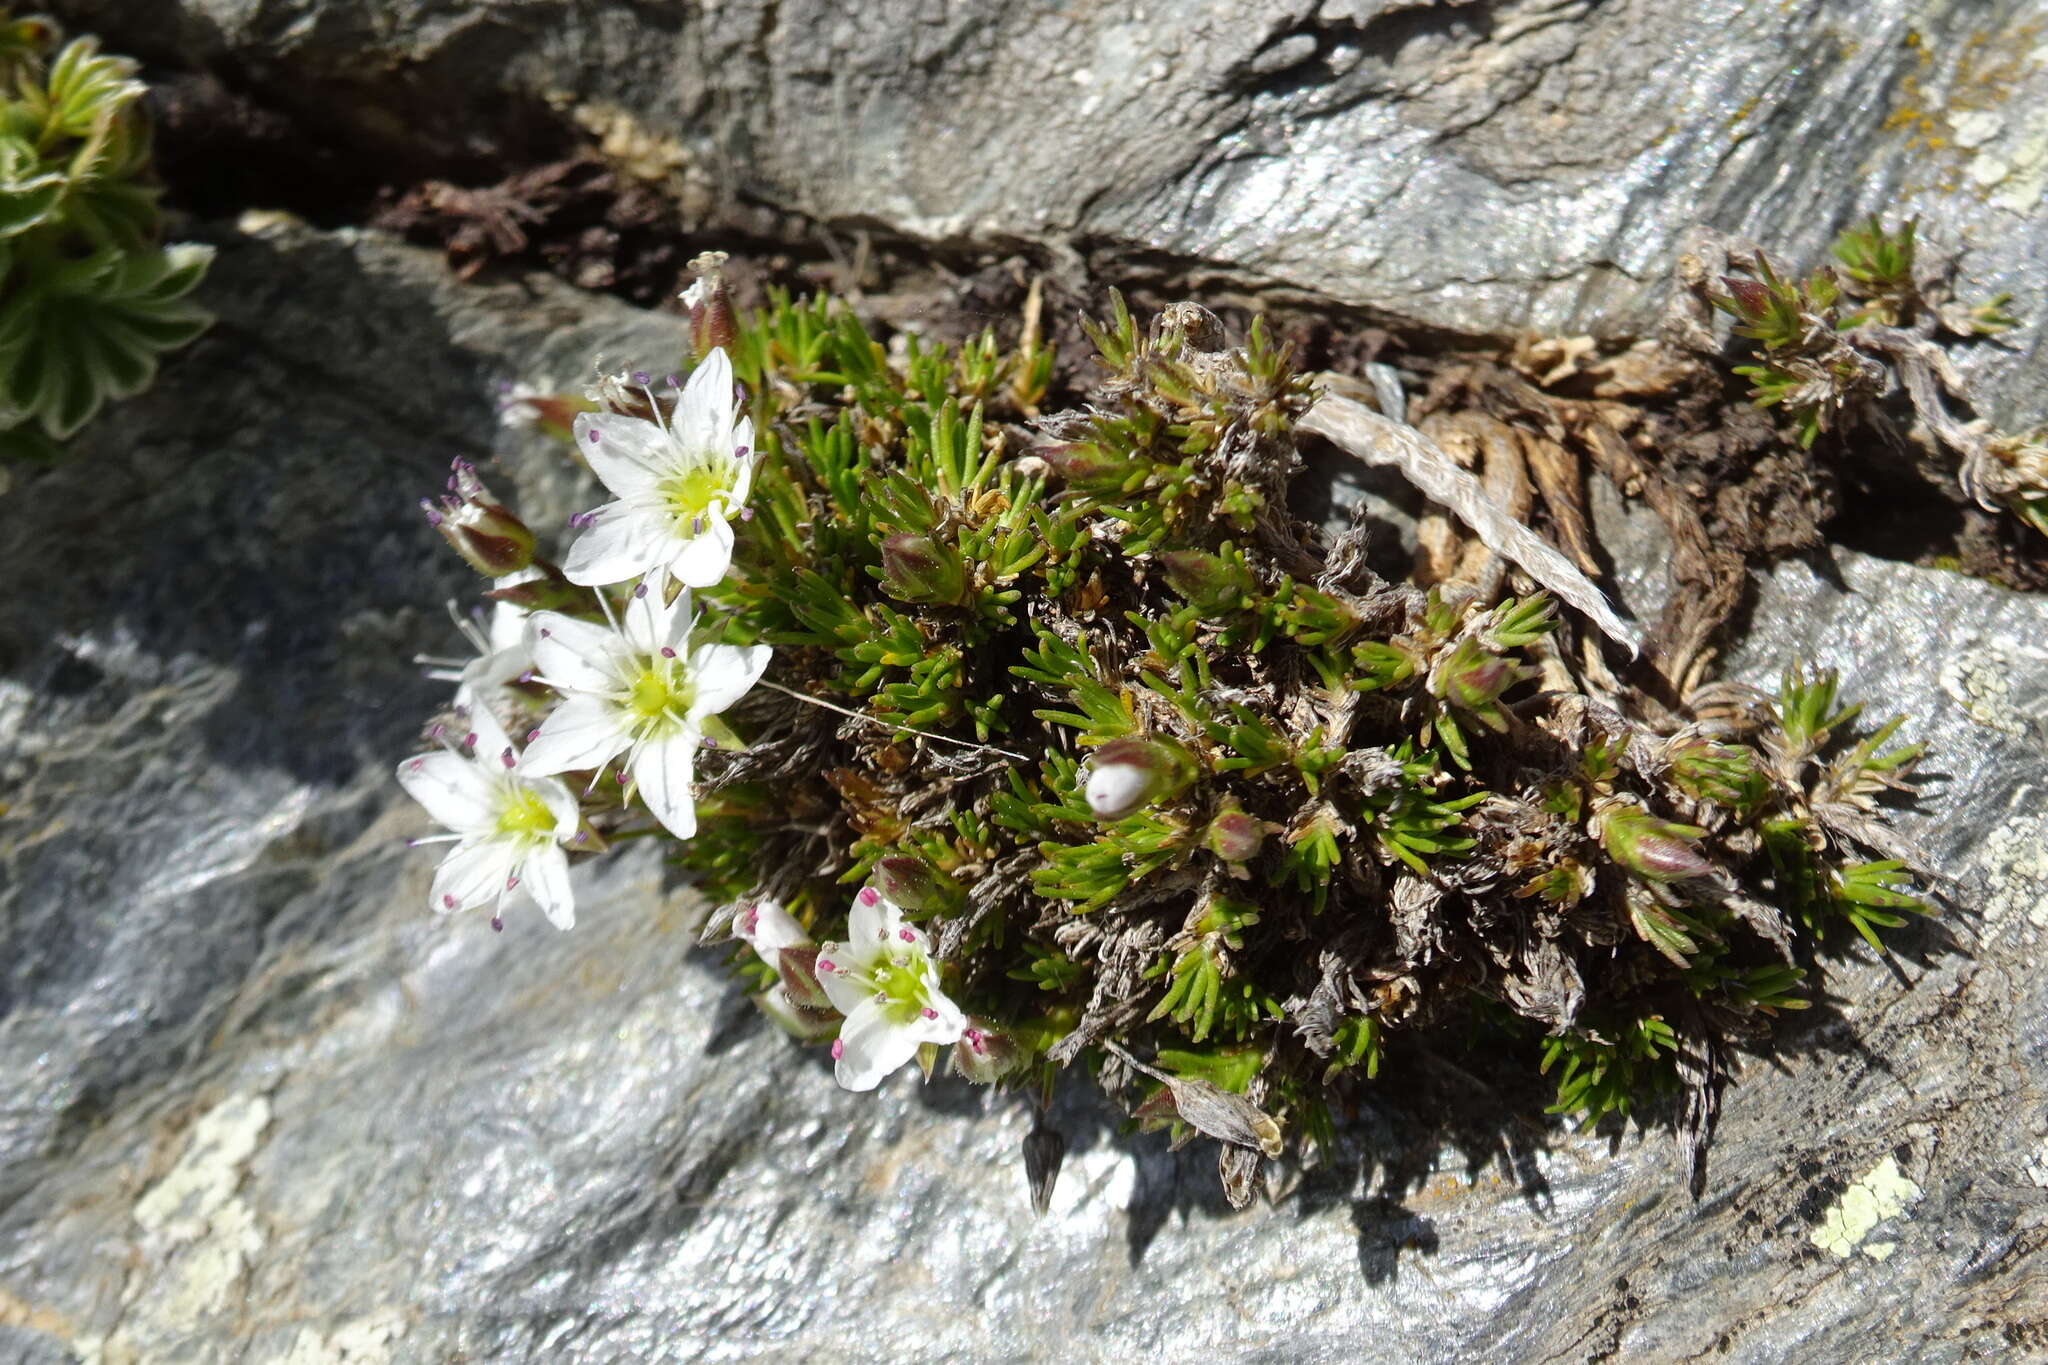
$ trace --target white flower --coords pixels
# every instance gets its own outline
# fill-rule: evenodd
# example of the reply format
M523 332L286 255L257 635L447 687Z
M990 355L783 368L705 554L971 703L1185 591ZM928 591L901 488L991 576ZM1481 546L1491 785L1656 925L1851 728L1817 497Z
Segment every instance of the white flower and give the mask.
M586 585L616 584L662 569L688 587L708 587L722 580L730 566L735 538L728 519L740 514L751 484L752 420L737 416L731 365L723 349L714 349L693 371L668 422L647 419L610 412L584 413L574 423L575 444L616 499L583 516L584 532L570 549L563 572L571 582Z
M771 899L744 903L736 909L732 921L733 933L748 944L762 961L772 968L778 968L781 951L785 948L810 947L812 942L799 924L778 902Z
M414 662L431 665L425 676L458 684L454 699L458 707L476 706L493 696L496 690L530 672L534 667L526 629L527 609L505 601L495 601L487 625L463 617L450 602L450 615L478 656L465 662L417 655ZM506 582L524 581L528 575L515 575Z
M848 943L823 945L816 964L818 978L835 1007L846 1017L833 1048L838 1083L849 1090L869 1090L916 1055L922 1043L949 1044L959 1040L966 1028L965 1014L940 989L939 975L924 931L904 922L902 908L870 886L860 891L850 915Z
M527 622L539 678L566 699L545 719L525 753L523 770L536 774L599 770L619 755L645 803L660 822L677 837L690 838L696 830L692 780L695 752L704 741L705 720L729 708L750 690L766 668L772 651L768 646L688 645L695 620L688 591L664 606L665 582L642 583L617 626L600 625L552 612L535 612Z
M487 707L475 706L468 711L472 731L459 746L410 758L398 765L397 780L450 834L414 842L456 842L438 868L430 892L430 907L441 914L493 903L493 923L498 923L507 899L533 901L559 929L570 929L574 922L574 905L564 844L576 838L582 821L576 799L563 783L522 771L516 749Z
M764 992L760 1004L780 1023L808 1041L835 1033L837 1027L813 967L819 950L797 921L774 900L740 903L732 918L733 933L748 944L760 960L777 973L778 983Z

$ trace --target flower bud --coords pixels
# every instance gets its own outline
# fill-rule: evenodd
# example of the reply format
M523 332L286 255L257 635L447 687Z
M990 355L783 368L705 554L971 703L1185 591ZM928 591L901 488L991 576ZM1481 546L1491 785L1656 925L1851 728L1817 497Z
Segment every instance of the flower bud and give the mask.
M536 543L532 531L513 513L497 501L466 460L456 460L449 483L450 495L443 497L438 508L429 500L422 500L429 522L468 564L488 577L503 577L531 567Z
M1753 752L1743 746L1724 744L1698 737L1675 740L1668 751L1673 781L1686 794L1696 800L1708 801L1728 808L1739 808L1750 804L1760 796L1761 781L1755 765Z
M701 360L715 349L732 347L738 338L738 327L729 292L723 280L722 269L728 258L724 252L706 252L690 260L689 267L699 278L681 297L689 310L692 346L695 355Z
M982 1018L970 1017L960 1039L953 1046L952 1057L954 1071L974 1084L991 1084L1026 1067L1030 1059L1028 1052L1011 1033Z
M1750 322L1759 320L1768 309L1770 302L1770 291L1760 282L1723 275L1721 283L1727 288L1733 307L1730 311Z
M1705 834L1702 828L1660 820L1634 805L1616 801L1595 814L1596 833L1605 851L1623 866L1648 879L1661 882L1712 875L1714 867L1687 841Z
M599 609L595 592L590 588L569 583L556 567L543 560L537 562L527 574L509 576L499 579L497 584L482 594L493 601L504 602L529 612L547 610L576 614L594 613Z
M891 855L878 860L874 867L873 876L877 889L887 898L907 910L915 911L949 900L955 886L921 859L907 855Z
M1505 692L1528 675L1527 671L1509 659L1490 653L1474 639L1466 637L1433 669L1433 692L1458 707L1477 713L1488 712Z
M533 429L565 443L572 443L574 420L578 414L596 410L596 403L580 395L544 393L527 385L515 385L508 390L500 403L499 422L508 429Z
M1207 617L1238 609L1253 586L1249 572L1242 566L1220 556L1192 550L1168 551L1158 556L1170 586Z
M773 957L784 992L793 1004L801 1008L816 1010L830 1010L832 1003L817 978L816 964L820 950L814 945L782 947Z
M1227 863L1244 864L1256 856L1262 844L1266 831L1264 823L1240 810L1230 810L1219 814L1213 819L1204 834L1205 847Z
M895 596L905 601L928 604L959 604L967 594L965 572L957 551L920 535L898 533L886 537L881 547L883 585Z
M834 1037L841 1027L842 1020L835 1010L806 1008L793 1003L782 989L774 988L751 997L761 1010L800 1042L815 1043Z
M1083 793L1097 819L1118 820L1185 787L1192 776L1191 763L1177 745L1154 739L1124 738L1107 742L1097 749Z

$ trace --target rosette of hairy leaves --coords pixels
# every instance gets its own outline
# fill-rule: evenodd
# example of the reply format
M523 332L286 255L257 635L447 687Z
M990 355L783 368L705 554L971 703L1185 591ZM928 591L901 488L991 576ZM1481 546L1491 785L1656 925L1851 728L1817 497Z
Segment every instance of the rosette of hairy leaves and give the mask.
M24 271L17 260L0 313L0 395L21 420L35 419L51 438L64 439L76 431L107 401L138 393L153 381L161 355L192 340L211 322L208 314L188 300L214 256L210 247L182 245L138 252L106 248L78 261L48 260Z
M132 395L152 382L160 356L197 336L210 319L188 300L213 255L207 247L159 247L157 190L148 177L149 136L138 103L143 90L133 61L101 53L95 38L78 37L47 58L57 34L44 19L13 19L0 10L0 73L8 87L0 100L0 419L13 429L0 435L0 454L46 460L108 400Z

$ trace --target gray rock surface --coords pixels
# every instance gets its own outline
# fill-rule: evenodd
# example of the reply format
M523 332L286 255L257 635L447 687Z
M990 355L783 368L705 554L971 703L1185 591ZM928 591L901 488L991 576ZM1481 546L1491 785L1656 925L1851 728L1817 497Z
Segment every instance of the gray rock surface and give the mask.
M1529 1135L1496 1159L1404 1150L1402 1132L1371 1113L1345 1139L1355 1160L1239 1217L1222 1211L1209 1153L1120 1137L1100 1107L1069 1095L1055 1117L1074 1145L1048 1218L1030 1216L1017 1155L1029 1116L904 1074L870 1097L839 1092L822 1061L771 1032L708 960L688 960L696 905L647 857L619 856L580 872L578 929L433 918L421 909L432 858L398 842L425 827L388 775L441 686L417 679L409 655L453 645L439 601L472 587L411 506L455 454L501 456L494 473L556 510L579 496L542 453L494 430L490 380L585 373L591 354L656 365L679 344L675 324L541 280L486 289L454 285L435 259L367 236L222 232L207 301L223 320L147 394L94 427L86 457L0 503L0 951L0 1359L44 1362L676 1362L701 1360L1830 1361L2018 1359L2048 1343L2048 972L2048 600L1858 556L1784 568L1766 585L1737 671L1765 679L1793 652L1842 667L1850 692L1910 715L1941 776L1909 828L1955 877L1957 947L1909 936L1893 967L1860 954L1831 978L1838 1004L1730 1091L1704 1202L1687 1201L1664 1136ZM1654 598L1655 543L1632 550L1631 599Z
M1137 265L1215 262L1210 282L1304 292L1432 326L1489 334L1641 331L1654 319L1684 232L1701 221L1810 262L1837 230L1871 210L1925 215L1932 236L1960 249L1972 288L2015 293L2033 315L2048 291L2048 2L2020 0L1146 0L1080 6L1048 0L734 0L688 5L615 0L64 0L55 8L134 50L221 72L375 159L516 159L537 128L578 117L620 135L619 111L639 125L641 163L670 169L700 210L729 187L850 229L864 225L950 243L1031 244L1072 263L1091 256L1114 281ZM2048 406L2038 327L1975 357L1987 403L2004 422L2039 421Z

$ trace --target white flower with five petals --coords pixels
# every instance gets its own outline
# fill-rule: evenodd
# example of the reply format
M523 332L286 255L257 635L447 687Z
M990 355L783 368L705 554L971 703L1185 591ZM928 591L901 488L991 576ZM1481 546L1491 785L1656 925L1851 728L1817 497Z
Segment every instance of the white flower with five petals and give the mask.
M667 422L607 412L585 413L574 419L575 443L615 499L581 518L585 530L569 551L563 572L571 582L586 585L616 584L660 570L690 588L718 584L730 567L735 538L729 520L740 513L752 484L752 420L737 415L731 365L723 349L714 349L691 374Z
M704 743L706 722L744 697L764 672L772 652L766 645L689 644L695 620L687 590L664 606L666 584L657 578L641 585L617 625L601 625L552 612L535 612L529 619L530 644L539 679L565 698L543 721L523 758L524 771L535 774L601 769L620 756L640 796L662 825L679 838L693 837L697 826L692 785L696 750Z
M902 908L870 886L860 891L849 917L848 942L821 946L816 964L817 978L836 1009L846 1016L833 1047L837 1083L849 1090L872 1090L885 1077L913 1058L924 1043L944 1045L958 1041L967 1027L963 1011L943 993L928 937L921 929L904 921Z
M495 924L508 900L534 902L559 929L570 929L574 922L574 902L564 844L576 840L582 822L576 798L563 783L522 770L516 748L486 706L477 705L469 711L470 734L444 751L414 756L401 763L396 774L402 787L451 833L414 842L455 842L438 868L429 894L431 907L442 914L492 903Z

